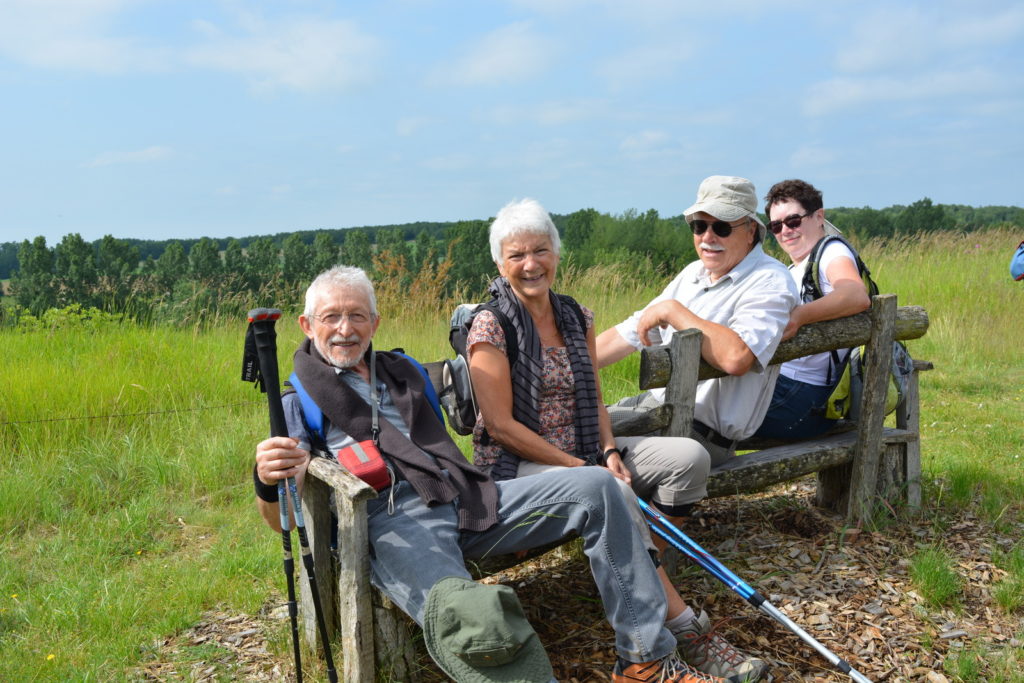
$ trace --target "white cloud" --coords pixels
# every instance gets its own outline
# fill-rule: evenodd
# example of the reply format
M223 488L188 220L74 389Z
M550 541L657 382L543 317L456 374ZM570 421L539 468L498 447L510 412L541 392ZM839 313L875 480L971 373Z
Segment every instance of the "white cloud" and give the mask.
M660 155L673 144L671 138L667 132L659 130L645 130L627 136L620 144L620 151L630 157L644 157Z
M105 151L83 165L90 167L100 167L113 165L149 163L164 160L172 157L174 153L172 148L165 146L152 146L140 150L128 151Z
M188 50L186 61L195 66L240 74L246 77L257 90L292 89L308 92L349 88L371 80L381 48L376 39L361 32L353 22L336 20L330 21L309 18L287 19L274 23L250 16L243 19L242 36L230 36L209 22L203 22L196 27L208 38L207 44Z
M1009 86L1005 79L982 68L960 71L918 73L907 77L884 76L867 78L838 77L811 86L803 106L804 113L811 116L818 116L845 109L859 107L875 103L944 99L999 93Z
M455 171L467 169L472 165L473 160L470 155L462 153L454 153L446 155L437 156L424 160L421 164L422 167L436 171Z
M1016 40L1024 34L1024 6L1010 7L1000 12L982 12L971 6L963 13L940 11L934 7L927 8L894 6L869 13L855 25L847 39L839 41L841 45L836 55L836 65L842 71L849 73L863 73L891 69L901 70L939 60L971 58L963 52Z
M112 35L112 23L127 10L142 3L138 0L4 0L0 5L0 53L16 61L35 67L68 69L106 73L166 68L169 55L167 51L153 46L138 38L125 38Z
M600 64L597 68L597 73L605 79L613 89L620 89L635 83L670 80L677 67L691 56L693 49L683 42L677 40L669 44L663 45L647 46L621 54Z
M396 132L399 136L406 137L413 135L429 123L428 119L424 117L402 117L396 123Z
M535 33L528 22L517 22L495 30L470 44L455 61L439 65L432 70L426 82L431 85L452 85L487 86L526 81L548 67L556 53L555 41Z
M835 151L819 145L813 144L802 144L790 156L789 161L792 168L809 168L830 167L838 160L838 156Z
M491 112L491 118L496 122L503 125L508 125L520 122L527 122L544 126L554 126L574 123L592 118L598 114L602 115L607 109L609 103L599 100L569 100L539 103L526 106L521 105L517 106L506 105L494 108Z

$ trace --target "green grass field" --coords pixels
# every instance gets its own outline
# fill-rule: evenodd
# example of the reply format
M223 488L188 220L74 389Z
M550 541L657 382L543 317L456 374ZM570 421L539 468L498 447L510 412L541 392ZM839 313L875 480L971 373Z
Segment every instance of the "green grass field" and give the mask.
M273 591L281 592L280 543L261 524L253 506L250 474L253 446L267 431L266 404L254 388L239 381L245 321L222 321L202 329L142 328L123 324L73 325L40 331L0 330L4 361L0 370L0 589L0 681L79 681L131 679L157 642L197 622L204 610L215 606L255 614ZM965 235L935 235L864 247L864 254L884 292L897 291L901 303L925 306L932 322L927 336L910 344L912 354L936 364L922 379L923 452L929 513L941 524L944 511L973 507L991 524L1018 518L1024 501L1024 365L1020 348L1024 287L1008 278L1007 262L1021 235L1005 230ZM614 323L655 294L663 282L636 277L637 267L561 273L559 287L596 311L599 330ZM377 347L399 346L427 361L447 356L447 305L386 302ZM1024 567L1016 550L1003 559L1014 570L999 591L999 609L1021 610ZM636 356L601 374L609 401L635 390ZM290 318L278 325L281 364L285 370L301 334ZM928 566L942 566L941 548L921 561L923 581L928 581ZM280 642L282 658L287 659L287 643Z

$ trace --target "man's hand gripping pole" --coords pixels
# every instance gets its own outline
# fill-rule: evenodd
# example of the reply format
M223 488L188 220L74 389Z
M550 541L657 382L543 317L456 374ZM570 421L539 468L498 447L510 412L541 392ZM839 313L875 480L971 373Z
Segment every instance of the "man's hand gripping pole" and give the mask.
M301 683L302 678L294 576L294 566L290 539L291 517L289 513L289 497L299 537L302 558L310 586L318 629L323 648L328 677L331 683L336 683L337 678L315 575L314 563L306 532L300 497L294 476L278 481L278 491L284 562L288 593L288 610L290 618L297 682ZM242 377L243 381L254 382L267 394L271 432L272 436L289 436L280 394L275 323L281 316L281 310L269 308L257 308L249 312Z

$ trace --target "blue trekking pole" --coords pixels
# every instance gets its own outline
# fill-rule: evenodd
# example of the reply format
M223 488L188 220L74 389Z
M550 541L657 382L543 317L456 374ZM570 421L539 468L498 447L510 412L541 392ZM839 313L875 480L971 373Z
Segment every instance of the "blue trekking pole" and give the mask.
M302 675L294 577L294 563L291 546L289 503L290 497L301 549L301 554L310 587L318 630L323 646L329 683L337 683L338 679L333 660L314 569L314 560L309 545L300 498L294 476L278 481L279 506L290 621L297 683L302 683ZM275 324L282 314L278 309L259 308L248 312L249 327L246 336L242 381L257 382L261 391L267 395L272 436L289 436L280 394Z
M749 603L788 628L814 649L839 670L859 683L871 683L870 680L832 652L769 602L758 592L720 562L644 501L638 498L639 505L649 517L648 524L654 532L716 578Z

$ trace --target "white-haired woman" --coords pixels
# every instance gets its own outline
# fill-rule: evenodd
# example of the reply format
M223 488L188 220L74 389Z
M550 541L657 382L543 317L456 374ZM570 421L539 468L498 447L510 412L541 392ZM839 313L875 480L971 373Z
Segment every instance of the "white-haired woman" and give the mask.
M527 199L505 205L490 227L490 248L500 275L489 287L494 300L475 315L467 340L472 376L480 411L474 432L474 461L498 480L534 475L555 468L595 465L605 467L622 482L627 498L639 495L677 523L694 503L705 497L710 458L704 447L692 439L663 437L614 437L592 360L596 353L593 314L570 297L552 292L560 256L559 234L546 210L536 201ZM668 600L667 626L677 635L684 659L706 673L727 678L757 680L764 667L763 662L745 657L712 632L706 614L697 615L683 601L662 568L658 568ZM634 522L649 548L656 552L638 505L632 505Z

